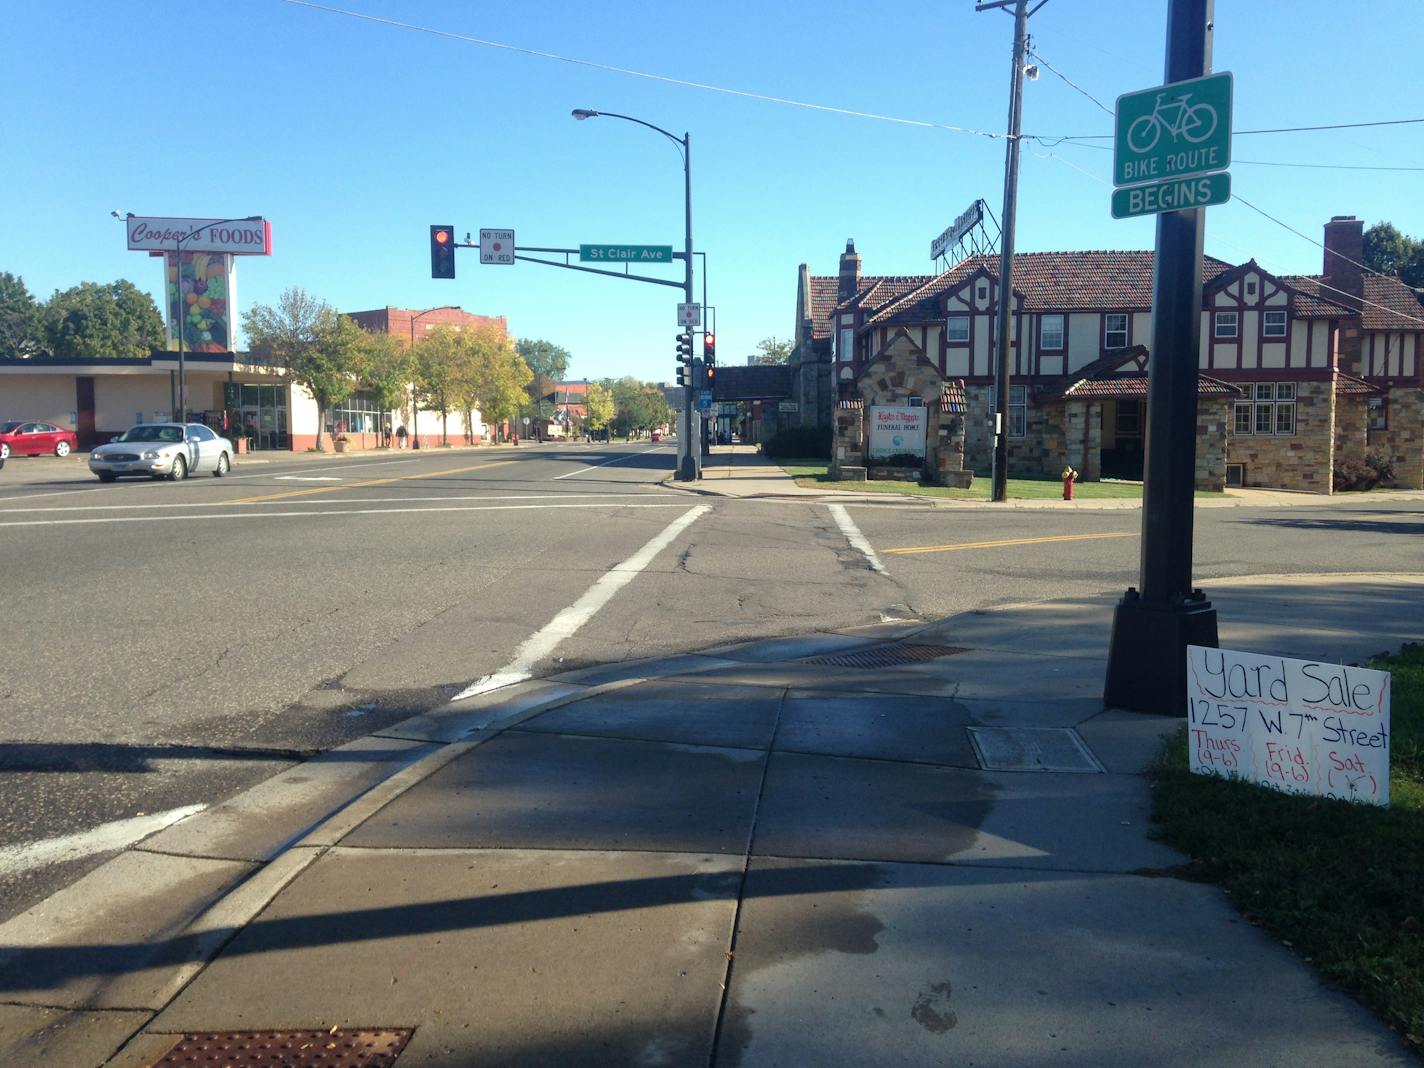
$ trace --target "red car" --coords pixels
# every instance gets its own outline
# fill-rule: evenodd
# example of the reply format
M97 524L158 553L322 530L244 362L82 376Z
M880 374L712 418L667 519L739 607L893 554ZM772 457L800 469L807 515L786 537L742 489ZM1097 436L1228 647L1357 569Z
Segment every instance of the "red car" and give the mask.
M0 443L8 444L10 453L19 456L30 456L48 454L63 457L78 448L77 435L72 431L63 429L51 423L42 422L7 421L0 423Z

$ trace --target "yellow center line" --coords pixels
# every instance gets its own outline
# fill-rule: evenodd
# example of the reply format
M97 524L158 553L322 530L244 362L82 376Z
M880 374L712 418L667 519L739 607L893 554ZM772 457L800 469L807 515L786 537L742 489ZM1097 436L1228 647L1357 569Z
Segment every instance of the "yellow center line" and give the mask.
M1022 545L1140 536L1138 532L1114 532L1110 533L1064 535L949 544L881 549L882 553L903 555Z
M234 505L251 504L390 484L402 481L435 478L502 466L519 462L512 459L438 471L382 478L337 485L301 489L266 495L243 498L224 503Z

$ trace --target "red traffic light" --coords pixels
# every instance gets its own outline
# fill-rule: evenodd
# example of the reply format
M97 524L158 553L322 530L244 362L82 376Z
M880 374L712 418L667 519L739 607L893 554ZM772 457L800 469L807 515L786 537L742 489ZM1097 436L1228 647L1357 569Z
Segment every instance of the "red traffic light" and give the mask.
M451 239L451 235L449 231L441 229L435 231L432 236L437 243L443 245L448 244Z
M437 224L430 227L431 269L433 278L442 279L455 279L453 226Z

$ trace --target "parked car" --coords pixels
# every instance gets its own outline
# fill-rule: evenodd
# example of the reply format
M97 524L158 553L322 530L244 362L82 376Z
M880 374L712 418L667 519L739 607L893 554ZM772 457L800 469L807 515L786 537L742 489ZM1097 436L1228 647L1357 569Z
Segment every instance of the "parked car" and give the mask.
M110 443L95 448L90 454L89 467L102 482L111 482L120 476L131 475L179 481L191 474L211 473L216 477L223 477L230 472L234 448L232 443L202 424L154 423L132 427Z
M76 432L63 429L51 423L32 421L7 421L0 424L0 443L8 444L10 452L16 455L33 456L51 454L62 458L79 447Z

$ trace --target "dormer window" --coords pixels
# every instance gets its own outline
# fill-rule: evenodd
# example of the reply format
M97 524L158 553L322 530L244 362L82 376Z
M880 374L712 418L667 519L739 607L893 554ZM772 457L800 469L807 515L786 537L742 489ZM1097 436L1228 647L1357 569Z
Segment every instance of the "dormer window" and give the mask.
M1214 314L1214 325L1213 336L1218 339L1234 339L1238 337L1238 313L1234 311L1219 311Z
M947 320L947 341L952 344L959 343L967 343L970 338L970 326L969 315L950 315Z

